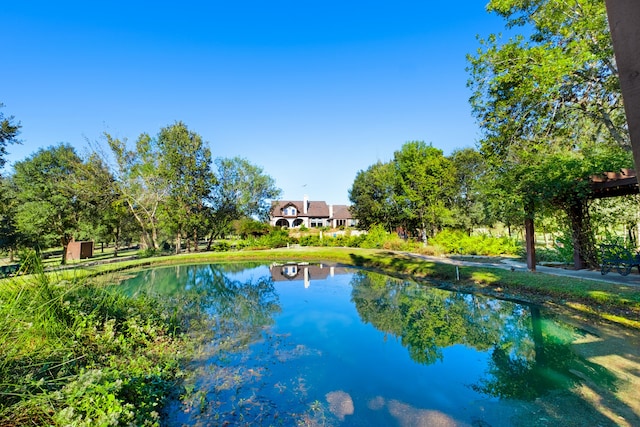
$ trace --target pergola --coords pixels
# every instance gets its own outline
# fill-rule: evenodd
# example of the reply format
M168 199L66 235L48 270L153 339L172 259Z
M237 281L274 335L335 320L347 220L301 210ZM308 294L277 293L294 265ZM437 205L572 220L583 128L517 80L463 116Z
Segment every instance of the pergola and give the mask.
M636 194L640 193L640 188L635 170L629 169L623 169L617 172L607 172L597 175L591 177L590 188L591 190L585 199L598 199ZM535 248L534 211L528 211L525 220L525 233L526 243L527 263L529 270L535 271ZM571 220L574 236L580 236L586 225L584 222L584 213L581 209L584 205L578 203L570 208L569 213ZM580 269L585 267L585 261L582 257L580 243L574 240L574 267Z
M591 179L592 198L596 199L612 197L617 197L639 193L639 188L638 179L635 170L629 169L623 169L618 172L609 172L594 176Z

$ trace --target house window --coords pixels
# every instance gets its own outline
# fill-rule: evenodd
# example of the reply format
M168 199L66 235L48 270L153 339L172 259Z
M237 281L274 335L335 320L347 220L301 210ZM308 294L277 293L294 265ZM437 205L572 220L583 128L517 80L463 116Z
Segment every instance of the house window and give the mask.
M287 216L295 216L296 214L296 208L291 206L284 209L284 215Z
M336 219L336 226L340 227L341 226L345 226L346 224L346 220L342 219L338 219L337 221Z
M320 218L312 218L311 221L311 227L323 227L324 225L323 220Z

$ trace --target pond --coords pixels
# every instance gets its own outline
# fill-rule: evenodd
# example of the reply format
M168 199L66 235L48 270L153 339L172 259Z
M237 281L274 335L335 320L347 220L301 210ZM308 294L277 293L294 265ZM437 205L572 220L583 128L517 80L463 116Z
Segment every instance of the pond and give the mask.
M188 312L189 331L204 344L191 365L191 374L185 381L183 394L168 405L164 422L168 425L285 425L405 426L614 425L633 425L633 411L623 415L604 411L584 401L584 387L611 395L626 385L612 372L573 351L577 343L587 343L597 339L588 332L549 317L539 307L469 294L452 292L366 271L322 264L249 265L243 264L213 264L169 267L143 271L121 284L126 293L148 292L160 295Z

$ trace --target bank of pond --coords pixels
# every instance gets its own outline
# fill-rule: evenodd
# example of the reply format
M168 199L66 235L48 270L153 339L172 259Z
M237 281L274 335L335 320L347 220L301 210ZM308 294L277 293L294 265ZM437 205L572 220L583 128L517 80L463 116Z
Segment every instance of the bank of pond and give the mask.
M548 425L640 425L640 413L634 394L638 384L638 356L616 345L622 335L630 349L638 337L628 330L607 331L579 326L539 306L449 290L347 266L318 263L253 263L174 265L120 273L111 286L82 283L51 283L44 275L30 289L16 283L2 290L2 338L0 425L311 425L451 425L474 426Z

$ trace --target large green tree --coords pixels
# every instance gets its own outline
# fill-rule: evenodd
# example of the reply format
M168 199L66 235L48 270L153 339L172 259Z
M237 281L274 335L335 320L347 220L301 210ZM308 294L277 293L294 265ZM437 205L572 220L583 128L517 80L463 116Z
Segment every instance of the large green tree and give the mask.
M118 188L122 201L129 209L139 225L143 244L146 248L159 249L160 245L158 232L159 228L160 207L169 198L169 187L165 176L160 170L160 153L155 140L145 133L141 134L135 144L135 149L130 151L127 147L127 140L115 138L105 132L105 137L117 164L115 177L118 183Z
M164 206L164 221L175 234L176 242L176 252L180 252L182 238L192 239L194 249L197 250L198 238L198 232L202 229L201 224L205 223L206 207L205 203L210 197L211 191L215 184L215 177L211 169L211 151L200 135L188 129L184 123L177 122L160 130L157 139L157 144L160 151L159 170L168 186L168 198Z
M18 229L36 249L49 247L57 243L63 248L62 264L66 264L66 248L78 230L85 206L80 195L81 190L76 184L76 174L82 162L72 147L66 144L39 150L28 158L14 165L14 172L11 178L15 187L15 197L19 204L15 214L15 222Z
M0 174L0 250L15 248L17 241L17 234L13 219L15 203L10 197L10 185ZM16 143L20 143L17 139L21 125L15 122L14 116L5 117L0 110L0 169L3 168L6 162L5 157L7 153L7 145ZM0 102L0 109L5 105Z
M469 56L470 86L473 91L471 102L474 113L483 130L480 149L492 171L488 172L499 183L492 188L509 190L498 192L508 213L512 206L519 206L526 223L532 224L534 212L551 207L563 209L574 228L574 247L576 251L576 267L583 267L596 263L589 223L585 221L587 193L584 186L575 184L588 182L590 175L631 165L629 141L603 1L577 0L569 2L556 0L491 0L486 9L504 18L507 27L514 31L522 27L522 34L505 41L495 34L483 39L478 53ZM596 159L588 158L596 152Z
M254 165L244 158L236 157L232 158L216 158L215 163L217 185L213 189L211 202L212 206L212 216L210 220L210 231L211 239L222 236L225 232L229 231L232 222L242 218L254 218L260 220L268 219L271 201L280 198L281 190L276 187L275 180L263 171L261 167Z
M359 228L368 229L374 225L381 225L390 232L400 225L400 218L395 198L396 183L395 165L391 162L384 163L378 162L366 169L358 172L349 191L349 198L352 204L350 213L357 219Z
M489 225L490 221L482 194L481 184L485 178L486 172L486 166L485 161L482 155L478 150L471 148L457 149L448 157L453 165L455 177L455 189L453 197L454 226L463 229L470 234L475 227L482 225Z
M394 153L394 162L396 177L396 185L395 198L404 227L409 230L418 232L425 243L428 236L434 236L439 229L448 222L451 216L450 206L452 201L455 177L453 166L449 159L444 156L443 151L421 141L412 141L404 144L402 148Z
M11 261L13 261L14 252L17 247L20 240L20 234L15 223L15 215L18 205L15 195L15 190L11 180L0 176L0 251L8 251Z
M127 238L131 239L134 232L137 240L139 233L138 228L134 218L124 201L117 181L105 162L97 153L93 153L80 166L76 174L77 178L75 181L80 199L86 207L84 211L85 220L81 232L84 238L104 243L113 242L114 246L113 254L117 257L121 241Z

